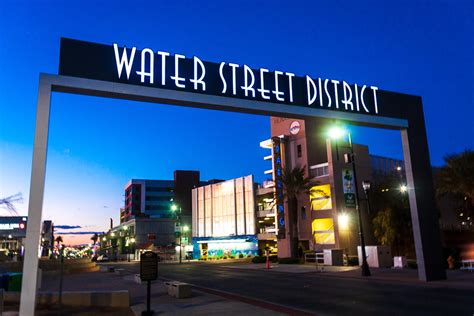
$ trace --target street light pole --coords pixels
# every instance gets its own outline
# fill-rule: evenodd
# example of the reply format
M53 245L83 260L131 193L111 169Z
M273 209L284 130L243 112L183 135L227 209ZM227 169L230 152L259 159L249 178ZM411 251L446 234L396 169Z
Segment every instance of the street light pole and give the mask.
M358 215L359 229L359 235L361 247L362 262L361 271L362 276L369 276L371 275L367 261L366 251L365 246L365 240L363 230L363 226L361 214L359 206L358 182L357 180L356 171L354 152L351 135L348 131L348 136L350 152L351 163L354 177L355 201L356 211Z
M342 137L347 133L349 144L350 154L349 161L346 161L346 163L350 162L352 167L353 176L354 184L355 206L358 217L359 226L358 224L362 259L361 272L362 276L371 276L367 260L365 245L365 240L363 231L363 227L362 218L359 206L358 183L357 179L355 162L354 151L351 134L338 127L334 127L329 130L329 137L336 140L336 147L337 145L337 139Z
M183 263L182 262L182 234L181 215L181 206L179 206L179 207L175 204L172 205L172 210L174 211L178 211L178 210L180 211L176 213L177 222L179 225L179 236L178 240L179 244L179 264Z

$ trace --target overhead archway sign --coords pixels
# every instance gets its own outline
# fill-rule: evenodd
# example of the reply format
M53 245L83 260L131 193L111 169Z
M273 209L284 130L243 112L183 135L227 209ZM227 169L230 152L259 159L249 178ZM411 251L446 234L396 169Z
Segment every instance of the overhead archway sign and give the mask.
M70 93L195 107L305 119L315 117L337 120L360 125L401 130L407 183L419 278L426 281L446 279L442 257L440 231L434 196L433 184L421 97L386 91L370 84L351 83L341 80L297 75L284 70L253 69L248 66L222 61L216 63L204 61L195 56L190 58L151 48L127 47L120 42L107 45L61 38L59 74L40 74L32 168L28 212L28 220L20 306L20 315L33 315L36 301L36 287L44 189L51 96L52 92Z

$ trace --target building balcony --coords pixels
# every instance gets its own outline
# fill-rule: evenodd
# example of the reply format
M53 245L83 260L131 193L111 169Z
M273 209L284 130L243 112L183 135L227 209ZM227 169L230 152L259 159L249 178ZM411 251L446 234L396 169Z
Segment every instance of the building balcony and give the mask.
M275 186L275 182L272 180L266 180L264 181L263 182L263 188L273 188Z
M257 211L257 217L274 217L275 215L275 210L271 208L263 210L261 210Z
M269 188L262 187L258 188L257 193L258 196L266 195L267 194L274 193L274 189L273 187Z

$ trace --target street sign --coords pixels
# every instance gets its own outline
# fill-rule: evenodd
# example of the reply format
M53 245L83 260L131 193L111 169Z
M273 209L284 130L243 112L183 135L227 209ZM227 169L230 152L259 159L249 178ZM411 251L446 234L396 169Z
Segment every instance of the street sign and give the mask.
M346 208L354 208L356 207L355 194L355 187L353 171L349 169L343 169L342 174L343 185L344 199L344 203Z
M152 251L148 251L143 253L140 256L140 277L142 281L153 281L157 279L158 275L158 255Z

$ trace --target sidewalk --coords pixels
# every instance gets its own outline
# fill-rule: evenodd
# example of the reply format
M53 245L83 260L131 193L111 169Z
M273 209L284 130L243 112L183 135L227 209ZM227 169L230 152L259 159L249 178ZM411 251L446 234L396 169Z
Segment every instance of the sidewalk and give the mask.
M262 270L270 272L296 273L311 273L332 272L334 273L350 271L359 269L358 267L348 266L331 266L304 264L283 264L273 263L270 265L270 269L266 269L265 264L258 264L248 263L250 264L228 265L223 265L223 267L228 268L236 269L255 270Z
M371 273L371 277L363 277L360 272L360 268L356 266L327 266L321 265L317 266L310 264L271 264L270 269L266 269L264 264L251 264L228 265L222 266L226 268L250 270L260 270L264 272L301 273L316 273L323 276L343 278L349 278L365 280L370 280L386 282L398 282L425 285L433 287L444 287L466 289L474 289L474 273L468 271L454 270L447 270L447 280L425 282L418 279L418 271L414 269L374 268L370 268Z
M162 281L157 281L152 283L151 290L151 307L157 314L170 315L215 315L219 314L246 315L283 315L270 310L219 296L214 295L193 289L193 297L184 299L177 299L167 295L167 289ZM63 287L63 291L85 291L128 290L130 294L131 305L130 309L121 311L104 309L95 311L85 311L84 308L78 308L76 312L72 313L76 308L68 308L69 314L80 315L93 315L99 313L102 315L119 315L140 315L141 311L146 310L146 284L141 285L135 282L132 274L121 276L108 272L91 272L64 276ZM59 278L55 276L44 280L40 291L58 291ZM42 312L41 315L49 315ZM55 312L57 315L57 308Z

